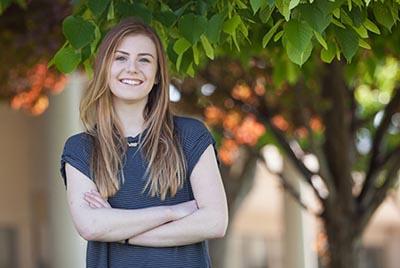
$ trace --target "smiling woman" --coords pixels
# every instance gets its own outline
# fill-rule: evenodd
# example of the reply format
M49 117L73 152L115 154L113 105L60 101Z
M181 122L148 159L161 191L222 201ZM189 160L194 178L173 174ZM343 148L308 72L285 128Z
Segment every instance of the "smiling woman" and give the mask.
M215 141L203 122L192 118L175 115L170 111L169 94L169 81L164 50L157 34L148 25L131 18L123 21L109 31L100 46L96 59L93 78L83 96L80 106L81 119L86 130L72 136L66 141L61 159L61 173L66 187L69 207L75 227L81 236L87 240L87 268L167 267L212 267L208 252L207 240L224 236L227 226L227 203L218 166L219 162Z
M110 88L114 96L115 96L114 101L120 101L124 100L134 102L142 101L147 102L147 97L155 82L157 70L157 55L156 48L152 40L145 35L141 34L137 35L129 35L120 43L115 53L114 59L111 65L109 81Z

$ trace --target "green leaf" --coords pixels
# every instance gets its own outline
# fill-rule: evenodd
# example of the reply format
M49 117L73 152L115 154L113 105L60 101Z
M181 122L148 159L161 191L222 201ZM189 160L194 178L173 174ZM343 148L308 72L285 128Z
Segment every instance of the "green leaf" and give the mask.
M182 37L183 38L178 39L175 43L173 47L173 50L179 55L183 54L189 47L190 49L191 43L186 40L186 39Z
M115 11L117 15L121 20L121 18L132 17L138 17L142 19L145 23L150 24L150 23L152 19L152 14L150 10L143 4L136 1L132 3L129 3L120 1L116 1L115 4Z
M265 3L269 5L271 7L273 7L275 4L275 0L266 0Z
M379 29L371 20L367 19L365 20L363 25L370 31L379 35L380 34L380 30Z
M65 47L56 53L54 61L55 65L60 72L65 73L69 73L76 69L76 68L79 64L81 59L81 57L80 53L76 52L73 47Z
M290 0L289 7L290 10L296 7L300 2L300 0Z
M98 45L101 38L101 33L99 28L96 24L95 29L95 38L93 42L92 41L90 48L91 46L91 53L93 54L96 50Z
M273 40L275 41L273 42L276 42L283 36L284 32L284 30L282 30L275 35Z
M187 74L191 77L193 78L195 74L194 67L193 69L193 65L191 62L186 71L186 75Z
M275 4L279 11L284 17L286 21L289 21L290 17L290 4L291 0L276 0Z
M52 59L48 62L47 68L49 68L54 65L55 61L55 54ZM62 47L58 50L56 54L62 50L69 44L68 41L65 41Z
M250 44L251 42L248 38L248 30L246 26L243 22L242 20L240 24L239 22L238 29L249 42Z
M334 16L338 19L340 18L340 8L337 8L332 11L334 12L332 12Z
M230 19L226 21L225 22L223 25L223 31L229 34L234 42L235 45L238 50L239 52L240 50L240 48L237 41L236 34L236 29L238 28L239 24L243 23L239 15L235 15Z
M87 75L89 80L92 80L93 76L93 68L90 62L90 60L86 60L86 62L85 60L83 64L84 66L85 72Z
M299 6L299 10L301 15L301 19L307 22L313 29L319 33L322 33L329 25L331 21L332 15L325 9L319 4L315 2L311 5L303 5Z
M314 31L314 35L323 48L327 50L328 48L327 44L322 35L316 31Z
M174 11L174 14L179 17L182 16L182 15L187 8L188 7L196 1L189 1L187 2L183 5L183 6L178 9Z
M341 59L341 54L340 51L341 53L339 46L338 47L337 43L335 43L335 47L336 55L337 60L340 61Z
M95 27L91 22L86 21L79 17L69 16L63 22L63 32L66 37L71 45L76 49L82 48L94 40L95 36Z
M231 35L232 36L236 34L236 30L239 25L242 21L239 15L235 15L230 19L224 22L223 27L223 31Z
M262 1L260 0L250 0L250 4L253 11L253 14L257 14L256 13L260 8L262 4Z
M195 10L191 10L195 13L202 16L207 16L208 5L207 4L204 0L198 0L195 6L196 7Z
M362 39L360 39L359 42L359 46L366 49L370 50L371 48L371 47L367 42Z
M174 50L173 48L175 44L173 40L171 39L170 39L167 46L167 54L169 59L171 63L176 63L178 56L178 55Z
M193 60L194 56L193 55L192 50L187 50L182 56L180 64L180 70L182 70L182 72L186 72L189 69L191 64L193 64Z
M262 40L262 44L263 48L265 48L269 42L272 37L275 33L283 21L283 19L281 19L273 26L271 28L264 36Z
M265 7L261 9L259 13L259 17L262 23L267 23L273 12L275 8L276 7L265 6Z
M366 18L366 12L360 8L359 7L353 8L350 14L355 27L360 27L365 20Z
M190 43L195 44L199 40L201 35L205 32L207 25L207 21L205 17L195 15L191 13L189 14L183 15L179 21L178 26L179 30L183 37L185 37Z
M92 13L96 15L98 17L103 13L109 4L110 2L110 0L88 0L87 4Z
M293 19L286 24L284 28L284 36L288 43L291 43L292 46L297 48L301 51L304 50L309 47L313 33L312 29L305 21L301 21L294 19Z
M242 0L235 0L235 4L237 5L239 9L247 9L247 6L242 2L240 1Z
M332 43L328 43L328 48L326 49L322 49L320 55L322 60L327 63L331 63L334 57L335 57L336 51L336 46Z
M341 9L341 22L344 22L342 23L347 24L351 26L354 26L353 22L349 15L347 14L345 10Z
M110 21L114 19L115 18L114 5L113 1L111 1L107 14L107 20Z
M210 43L205 35L202 35L200 38L202 45L206 54L206 56L212 60L214 59L214 50Z
M183 54L179 54L176 62L176 68L178 72L179 72L183 56Z
M339 21L333 18L332 17L331 21L333 24L341 28L346 29L346 27Z
M222 27L224 20L224 15L220 13L219 13L217 14L216 14L209 20L208 25L206 31L206 35L209 40L213 43L219 43L221 31L222 31Z
M91 55L91 48L90 44L80 49L81 59L82 63L83 62L88 59Z
M348 29L343 29L337 28L336 33L337 39L343 53L348 62L351 62L352 57L354 56L358 48L359 41L357 36L352 30Z
M399 14L400 2L399 0L395 0L397 1L397 5L394 5L392 4L389 9L392 15L392 17L395 22L399 20Z
M301 50L290 42L287 42L285 47L289 58L291 61L301 66L305 63L310 56L312 51L312 49L313 47L311 42L309 42L306 48Z
M380 24L384 26L390 31L395 21L389 8L383 4L379 2L375 2L373 6L373 12L376 19Z
M171 27L177 20L177 16L170 10L164 10L159 13L158 14L158 18L161 23L167 28Z
M192 46L194 63L197 65L199 64L199 52L197 46L197 44L195 44Z
M362 25L359 27L352 27L358 34L361 38L366 38L370 37L368 35L367 29L363 26Z

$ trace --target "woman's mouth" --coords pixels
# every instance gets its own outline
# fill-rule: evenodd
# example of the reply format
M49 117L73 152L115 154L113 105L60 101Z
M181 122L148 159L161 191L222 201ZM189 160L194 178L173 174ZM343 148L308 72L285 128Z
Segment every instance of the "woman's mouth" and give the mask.
M119 81L124 84L129 85L137 86L143 83L143 81L142 80L134 79L123 79L119 80Z

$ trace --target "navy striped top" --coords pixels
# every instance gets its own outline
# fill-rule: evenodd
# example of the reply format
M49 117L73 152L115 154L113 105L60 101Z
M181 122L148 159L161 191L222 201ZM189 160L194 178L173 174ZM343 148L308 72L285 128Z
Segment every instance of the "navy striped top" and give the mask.
M146 167L140 153L135 154L137 147L128 147L126 164L123 169L125 177L125 182L114 196L107 200L113 208L130 209L137 209L155 206L172 205L195 199L194 198L189 178L194 167L207 147L212 143L219 164L215 141L204 123L196 119L180 116L174 116L174 125L180 139L187 165L187 175L183 188L179 190L174 197L167 197L163 202L157 197L150 197L147 189L143 195L142 192L146 181L141 179ZM86 266L90 268L130 268L134 267L149 268L161 268L196 267L200 268L211 267L211 263L208 251L207 241L182 246L166 247L148 247L122 244L114 242L87 241ZM83 132L69 137L65 144L61 159L61 173L66 187L65 163L69 163L91 179L89 167L91 150L91 137ZM127 137L128 142L138 142L139 134L134 137Z

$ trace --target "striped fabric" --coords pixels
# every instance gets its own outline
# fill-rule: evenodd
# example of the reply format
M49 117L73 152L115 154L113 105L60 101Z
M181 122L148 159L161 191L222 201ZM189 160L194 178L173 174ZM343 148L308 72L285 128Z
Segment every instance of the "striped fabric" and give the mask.
M195 199L194 198L189 178L192 171L205 149L212 143L219 164L215 141L205 125L200 120L181 116L174 116L175 128L180 138L186 158L188 168L186 181L183 188L173 198L168 197L163 201L156 197L148 197L148 191L141 193L146 181L140 179L144 173L146 166L140 153L135 154L137 147L128 147L127 161L124 167L125 182L115 196L109 198L109 202L113 208L134 209L165 205L172 205ZM122 244L111 242L88 241L87 248L87 268L130 268L134 267L153 268L170 268L211 267L207 241L183 246L167 247L146 247ZM61 159L61 174L66 187L65 163L67 162L92 179L89 168L91 148L91 140L89 135L83 132L72 136L66 141ZM127 137L128 142L139 142L139 134L135 137Z

